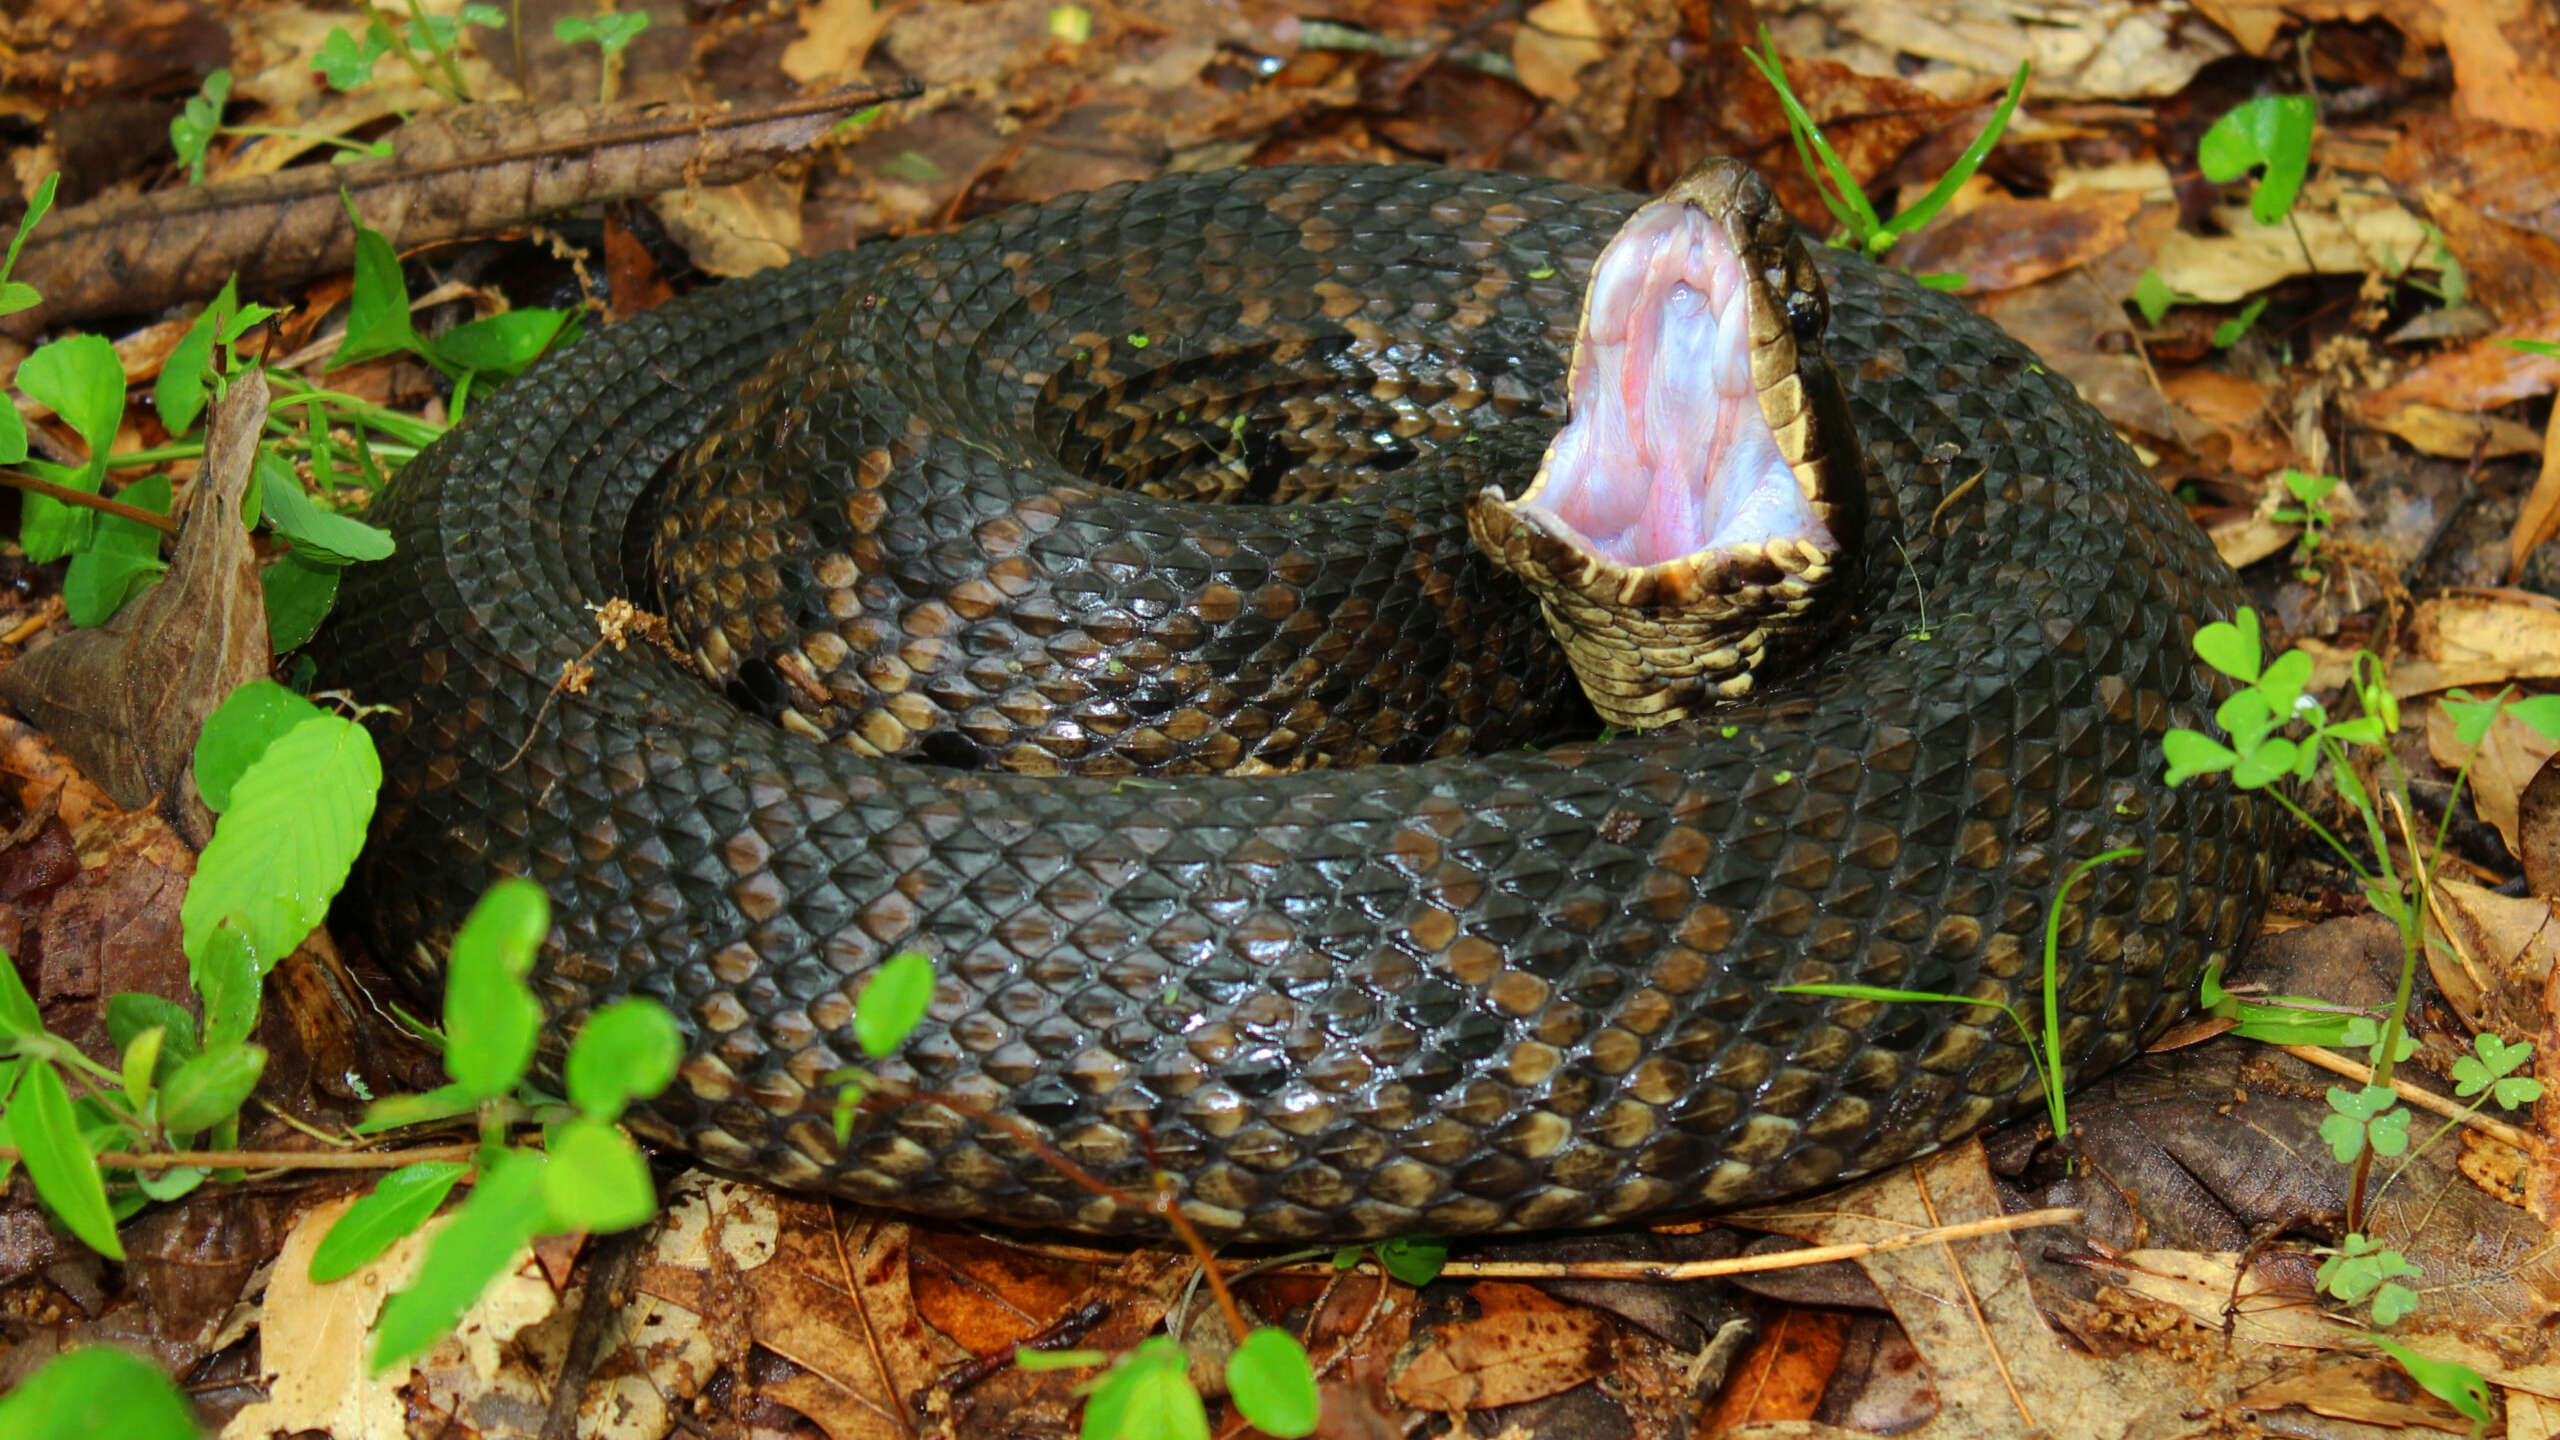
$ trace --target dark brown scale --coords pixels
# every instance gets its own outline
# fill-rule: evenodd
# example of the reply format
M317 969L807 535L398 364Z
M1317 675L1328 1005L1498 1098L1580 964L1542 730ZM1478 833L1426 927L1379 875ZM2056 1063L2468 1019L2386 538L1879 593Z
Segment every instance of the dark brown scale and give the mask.
M648 551L744 617L731 656L784 655L878 615L866 659L996 628L909 690L974 748L1019 747L1013 707L1141 706L1140 686L1057 700L1041 689L1112 646L1161 645L1163 675L1226 650L1165 632L1165 615L1215 627L1364 594L1304 558L1435 531L1385 516L1537 456L1588 262L1636 199L1518 177L1407 169L1302 169L1175 177L1012 212L947 236L808 261L608 329L481 405L379 504L400 553L352 573L323 673L404 713L385 733L387 789L358 882L380 952L428 987L453 925L494 875L532 874L558 907L540 984L562 1027L615 996L655 995L692 1028L684 1077L642 1125L721 1164L909 1209L1111 1230L1154 1224L1086 1193L1011 1140L928 1102L868 1115L840 1152L823 1076L854 1059L851 996L887 955L921 948L943 977L930 1019L884 1073L1020 1116L1085 1165L1133 1191L1160 1165L1212 1228L1286 1240L1575 1225L1761 1199L1893 1164L2035 1101L2030 1061L1998 1011L1790 998L1776 985L1838 980L2023 1000L2037 982L2044 911L2073 860L2130 844L2145 858L2099 872L2063 912L2063 1054L2075 1079L2126 1058L2176 1014L2208 959L2230 953L2263 894L2275 840L2272 808L2218 786L2161 786L2157 737L2211 708L2187 640L2236 595L2212 549L2068 385L1962 307L1854 259L1824 255L1829 335L1871 475L1870 552L1851 626L1814 667L1703 723L1651 736L1349 771L1134 782L1013 775L869 758L754 717L657 656L604 652L589 691L542 709L548 680L594 640L587 603L646 590ZM1279 327L1329 318L1469 339L1401 363L1418 387L1467 364L1485 396L1411 435L1416 457L1346 503L1215 506L1158 501L1096 482L1179 485L1221 417L1269 415L1281 436L1327 435L1274 472L1328 485L1378 413L1287 377ZM1153 579L1245 573L1256 605L1194 593L1106 642L1091 626ZM811 350L763 381L670 507L651 498L761 360L806 330ZM1135 309L1197 317L1133 358L1117 325ZM1384 659L1361 672L1381 715L1409 703ZM783 709L810 679L769 658L764 691ZM1510 702L1446 699L1465 726L1498 725ZM1008 556L1070 590L1004 592ZM1924 536L1903 527L1979 470ZM877 325L821 312L882 297ZM970 667L1040 656L1025 680ZM1300 354L1333 366L1337 342L1311 333ZM1441 547L1435 575L1479 563Z

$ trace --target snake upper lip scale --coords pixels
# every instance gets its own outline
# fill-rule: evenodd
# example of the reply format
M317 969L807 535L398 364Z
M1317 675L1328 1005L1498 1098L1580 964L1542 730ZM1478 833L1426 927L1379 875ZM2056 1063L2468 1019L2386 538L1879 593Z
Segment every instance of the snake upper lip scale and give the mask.
M1017 1116L1082 1166L1135 1193L1170 1175L1187 1215L1222 1236L1304 1241L1588 1225L1770 1198L1895 1164L2035 1102L2037 1077L1999 1011L1778 995L1785 983L1855 981L2017 1002L2038 984L2044 916L2073 860L2130 844L2141 858L2096 871L2064 906L2061 1057L2075 1080L2132 1055L2242 936L2265 892L2278 833L2272 805L2224 787L2162 785L2156 741L2216 699L2188 644L2238 593L2212 548L2073 389L1985 320L1856 256L1807 252L1732 169L1700 201L1771 285L1753 336L1789 331L1813 448L1835 463L1805 482L1831 588L1771 628L1742 699L1665 642L1594 691L1715 708L1648 733L1522 748L1579 705L1540 617L1614 586L1643 620L1705 572L1638 550L1625 573L1588 568L1512 508L1563 419L1583 285L1640 198L1527 177L1405 167L1287 167L1125 184L732 282L597 333L479 404L376 502L399 553L356 571L319 649L323 676L381 704L386 786L349 912L396 971L429 988L456 923L494 877L529 874L555 902L537 983L561 1039L589 1008L634 992L660 998L689 1029L680 1082L633 1123L725 1167L912 1210L1110 1231L1154 1225L934 1095ZM853 1060L852 999L880 962L910 948L934 959L939 987L927 1021L879 1072L918 1091L833 1136L829 1074ZM661 601L714 683L643 647L599 653L587 690L546 703L562 664L593 646L592 603ZM1785 607L1813 559L1725 567ZM1753 380L1773 439L1795 415L1754 351ZM1541 601L1504 572L1525 556L1566 587Z

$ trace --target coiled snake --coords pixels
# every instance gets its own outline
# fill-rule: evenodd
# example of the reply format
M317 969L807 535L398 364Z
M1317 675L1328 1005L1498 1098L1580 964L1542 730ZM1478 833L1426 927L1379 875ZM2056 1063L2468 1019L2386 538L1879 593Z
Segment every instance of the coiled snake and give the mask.
M945 235L868 246L711 289L598 333L478 405L376 504L399 553L353 573L321 650L324 678L399 711L381 725L388 783L357 883L360 920L393 967L429 987L455 923L495 876L531 875L556 906L536 984L560 1026L625 993L660 998L691 1033L680 1080L637 1124L726 1167L916 1210L1107 1230L1150 1224L934 1094L1017 1116L1094 1174L1136 1193L1169 1175L1187 1212L1214 1232L1293 1241L1581 1225L1757 1200L1874 1170L1970 1133L2037 1093L2028 1055L1997 1009L1802 998L1773 987L1831 980L2018 1001L2038 986L2045 912L2073 861L2130 844L2064 905L2061 1052L2074 1078L2122 1061L2172 1018L2209 959L2231 952L2265 889L2273 834L2267 808L2218 785L2163 786L2157 738L2213 704L2188 642L2237 595L2212 548L2073 389L1985 320L1857 257L1807 256L1740 171L1644 233L1657 354L1760 398L1714 455L1772 476L1771 504L1825 543L1751 539L1705 565L1636 534L1614 581L1556 547L1618 524L1551 459L1586 281L1639 198L1504 174L1357 166L1174 176L1011 211ZM853 1061L852 999L878 964L912 948L936 962L930 1017L880 1073L925 1094L864 1113L839 1147L826 1076ZM1568 644L1610 628L1592 596L1626 591L1639 659L1585 684L1628 733L1605 732L1576 695L1538 601L1469 541L1470 515L1509 568L1545 568ZM639 643L595 652L584 688L551 694L611 597L670 610L686 664ZM1631 362L1587 358L1571 383L1578 424L1617 388L1639 449L1667 453ZM1670 591L1776 599L1782 619L1693 637L1661 609Z

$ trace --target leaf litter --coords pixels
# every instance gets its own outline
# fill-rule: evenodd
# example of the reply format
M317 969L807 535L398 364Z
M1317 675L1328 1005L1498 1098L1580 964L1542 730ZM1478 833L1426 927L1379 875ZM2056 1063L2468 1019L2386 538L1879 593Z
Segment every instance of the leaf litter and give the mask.
M1322 8L1300 1L654 7L607 106L593 52L553 41L554 5L526 7L523 34L466 28L453 57L469 110L385 54L352 89L328 83L321 52L356 11L230 3L38 4L0 22L0 138L17 188L85 150L65 117L111 103L177 108L218 67L236 74L197 186L162 152L118 158L30 240L19 274L47 303L7 318L23 340L102 316L127 384L149 385L226 275L293 312L277 339L316 377L346 326L343 188L409 264L419 335L533 304L634 312L711 276L1170 168L1337 159L1494 165L1647 188L1708 152L1757 163L1808 225L1830 223L1742 46L1769 22L1786 76L1871 196L1915 199L1976 128L2020 60L2035 64L2032 93L1987 169L1897 255L2026 337L2108 415L2226 546L2264 610L2322 656L2385 647L2414 717L2402 740L2445 792L2465 755L2443 696L2560 679L2550 536L2560 515L2559 361L2560 208L2549 158L2560 42L2546 16L2485 0L2111 2L2024 12L1969 0L1832 0L1779 14L1638 0L1556 0L1517 9L1411 0ZM1706 1325L1556 1279L1406 1281L1306 1260L1242 1282L1249 1308L1306 1336L1334 1434L1393 1433L1415 1413L1475 1411L1479 1426L1579 1435L1602 1409L1634 1435L1861 1423L1919 1434L2201 1435L2233 1422L2469 1430L2472 1421L2330 1320L2294 1246L2242 1256L2275 1234L2324 1239L2316 1097L2330 1077L2231 1036L2179 1051L2187 1087L2147 1101L2151 1150L2101 1127L2084 1174L2057 1183L2024 1128L1816 1201L1704 1230L1709 1250L1881 1238L1998 1214L2027 1198L2083 1208L2087 1234L1987 1234L1754 1280ZM24 1226L0 1233L0 1283L36 1327L11 1333L13 1375L76 1336L127 1337L198 1383L207 1423L374 1433L552 1434L552 1381L573 1368L577 1434L974 1435L1071 1424L1092 1371L1012 1368L1014 1346L1127 1348L1182 1317L1193 1265L1177 1252L978 1232L776 1194L690 1172L616 1269L614 1241L552 1241L520 1258L497 1309L386 1392L360 1377L361 1309L287 1272L344 1196L269 1177L240 1239L174 1239L123 1274ZM50 1016L127 988L190 995L169 927L187 870L189 723L269 660L236 581L274 549L226 551L205 591L185 539L125 625L166 617L149 703L40 717L71 758L5 722L22 818L1 847L0 943L27 962ZM2560 858L2560 773L2530 729L2501 723L2453 807L2429 966L2441 1009L2412 1083L2444 1087L2470 1031L2539 1040L2539 1072L2560 1086L2548 909ZM2408 1344L2489 1376L2510 1435L2553 1434L2560 1403L2530 1320L2551 1310L2546 1223L2560 1199L2552 1140L2523 1151L2470 1132L2385 1197L2427 1274ZM278 1015L299 1041L266 1093L305 1123L383 1083L364 1029L405 998L317 937ZM2205 181L2198 144L2219 116L2314 83L2322 100L2300 197L2272 224L2250 213L2270 176ZM119 632L65 634L59 572L0 555L0 684L56 698L88 682L33 683ZM440 423L462 402L429 364L403 354L328 376L341 391ZM2361 954L2354 890L2300 869L2270 930ZM2334 563L2305 564L2287 471L2336 475ZM29 399L38 453L78 460L72 428ZM129 404L118 452L165 443L146 407ZM2248 1162L2216 1165L2189 1144L2220 1122ZM183 460L161 470L185 490L222 468ZM681 96L728 109L651 110Z

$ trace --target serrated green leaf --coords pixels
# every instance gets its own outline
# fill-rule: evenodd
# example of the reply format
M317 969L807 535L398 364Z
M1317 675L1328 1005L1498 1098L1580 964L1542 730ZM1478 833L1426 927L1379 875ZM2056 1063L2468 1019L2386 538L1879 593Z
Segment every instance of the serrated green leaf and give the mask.
M466 1093L483 1100L500 1099L512 1092L530 1064L542 1025L542 1008L523 982L549 926L549 904L540 887L524 879L507 879L489 888L456 934L447 968L444 1014L447 1040L446 1070Z
M281 736L306 721L325 717L326 711L276 681L261 679L237 687L201 726L193 757L194 774L201 798L217 814L230 808L232 791L241 775Z
M313 1252L308 1279L320 1285L351 1275L430 1219L469 1167L458 1162L430 1161L413 1164L385 1175L370 1192L341 1215Z
M510 1265L541 1228L545 1215L543 1157L520 1150L501 1150L482 1171L471 1194L429 1244L416 1279L386 1303L378 1323L371 1372L376 1375L420 1353L446 1332Z
M866 981L857 999L853 1028L857 1041L872 1058L886 1058L903 1045L927 1012L935 990L935 979L931 962L919 952L906 952L890 959Z
M653 1098L673 1080L683 1052L682 1038L674 1019L655 1001L632 997L601 1008L588 1019L571 1046L565 1065L565 1087L569 1100L591 1118L608 1121L618 1118L632 1098Z
M49 1060L29 1060L6 1107L10 1130L24 1166L39 1195L75 1236L109 1259L125 1259L116 1231L115 1221L93 1153L84 1142L66 1086Z
M628 1137L609 1122L580 1118L554 1127L547 1144L552 1162L545 1174L545 1194L550 1227L604 1234L645 1224L656 1211L656 1196L646 1160Z
M15 1440L196 1440L199 1434L190 1404L160 1369L138 1355L108 1343L89 1343L49 1361L0 1399L0 1435Z
M382 774L375 746L359 724L326 714L304 720L278 738L241 774L180 907L185 948L191 959L202 957L218 923L234 917L253 952L270 964L292 950L318 924L349 873L374 809Z
M1230 1356L1225 1368L1230 1394L1239 1412L1258 1429L1281 1440L1293 1440L1313 1433L1319 1417L1319 1399L1314 1372L1302 1344L1286 1331L1264 1325L1251 1331Z

